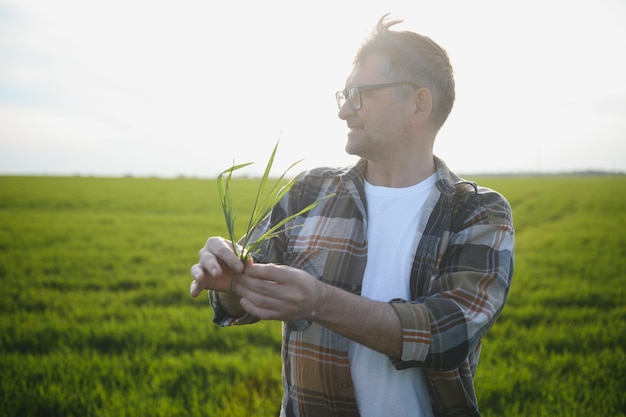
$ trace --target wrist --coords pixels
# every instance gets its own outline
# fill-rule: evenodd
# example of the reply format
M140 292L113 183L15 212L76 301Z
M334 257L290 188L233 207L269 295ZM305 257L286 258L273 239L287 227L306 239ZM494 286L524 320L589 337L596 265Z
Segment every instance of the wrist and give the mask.
M307 318L313 321L322 322L326 321L326 318L334 313L330 310L332 306L333 291L335 288L321 281L316 282L317 287L315 292L316 296L310 310L310 316Z

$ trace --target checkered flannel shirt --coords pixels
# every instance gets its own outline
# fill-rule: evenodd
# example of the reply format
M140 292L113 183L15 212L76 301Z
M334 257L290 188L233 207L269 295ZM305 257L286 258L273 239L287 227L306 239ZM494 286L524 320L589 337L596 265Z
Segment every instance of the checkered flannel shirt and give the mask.
M461 179L451 172L442 160L435 157L437 184L426 202L423 229L415 231L419 243L411 271L409 300L389 300L399 316L402 328L403 349L401 358L389 358L396 368L422 367L426 373L433 410L436 416L480 416L473 382L481 347L481 340L501 312L508 294L513 271L514 230L510 205L500 194ZM306 173L275 208L262 228L267 228L289 215L330 194L335 194L306 214L292 221L281 234L264 245L254 257L256 262L285 264L304 270L324 282L355 294L360 294L367 253L367 218L364 189L365 160L351 167L340 169L316 169ZM348 356L349 339L312 321L284 322L282 352L284 389L281 416L358 416L351 378ZM220 305L215 294L211 294L215 323L223 326L254 323L257 319L249 315L237 318L229 316Z

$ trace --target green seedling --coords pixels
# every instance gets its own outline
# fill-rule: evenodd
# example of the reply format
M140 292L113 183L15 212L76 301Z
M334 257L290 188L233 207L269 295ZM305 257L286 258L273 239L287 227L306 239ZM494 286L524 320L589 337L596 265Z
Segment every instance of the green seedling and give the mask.
M289 221L311 210L331 195L326 196L277 223L252 241L252 233L271 212L273 208L289 191L297 181L298 175L283 185L287 173L302 160L297 161L287 168L279 178L273 181L270 180L270 174L278 146L277 142L268 161L259 185L247 226L242 237L236 239L235 232L236 215L233 208L231 189L231 181L233 172L248 166L253 163L246 163L235 165L221 173L217 179L217 186L230 241L234 252L241 260L245 264L259 248L262 243L276 236Z

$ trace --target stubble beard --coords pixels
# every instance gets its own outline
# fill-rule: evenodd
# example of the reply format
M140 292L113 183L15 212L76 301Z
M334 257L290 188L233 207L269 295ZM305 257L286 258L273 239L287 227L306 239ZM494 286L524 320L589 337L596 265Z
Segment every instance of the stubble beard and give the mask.
M358 130L349 132L345 148L345 150L349 155L353 155L358 156L362 158L369 159L368 157L372 152L372 141L370 136L366 134L364 130Z
M357 131L351 131L348 135L348 139L345 148L346 153L357 156L366 160L375 161L386 158L389 151L389 143L384 143L376 140L364 130L359 130Z

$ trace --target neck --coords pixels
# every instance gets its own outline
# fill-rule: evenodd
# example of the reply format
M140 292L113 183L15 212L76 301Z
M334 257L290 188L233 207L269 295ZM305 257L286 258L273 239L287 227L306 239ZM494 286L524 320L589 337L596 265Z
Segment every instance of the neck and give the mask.
M435 171L435 166L432 152L420 158L412 158L405 162L396 161L391 163L383 163L379 161L374 161L368 160L365 175L366 180L372 185L396 188L408 187L419 183L432 175Z

